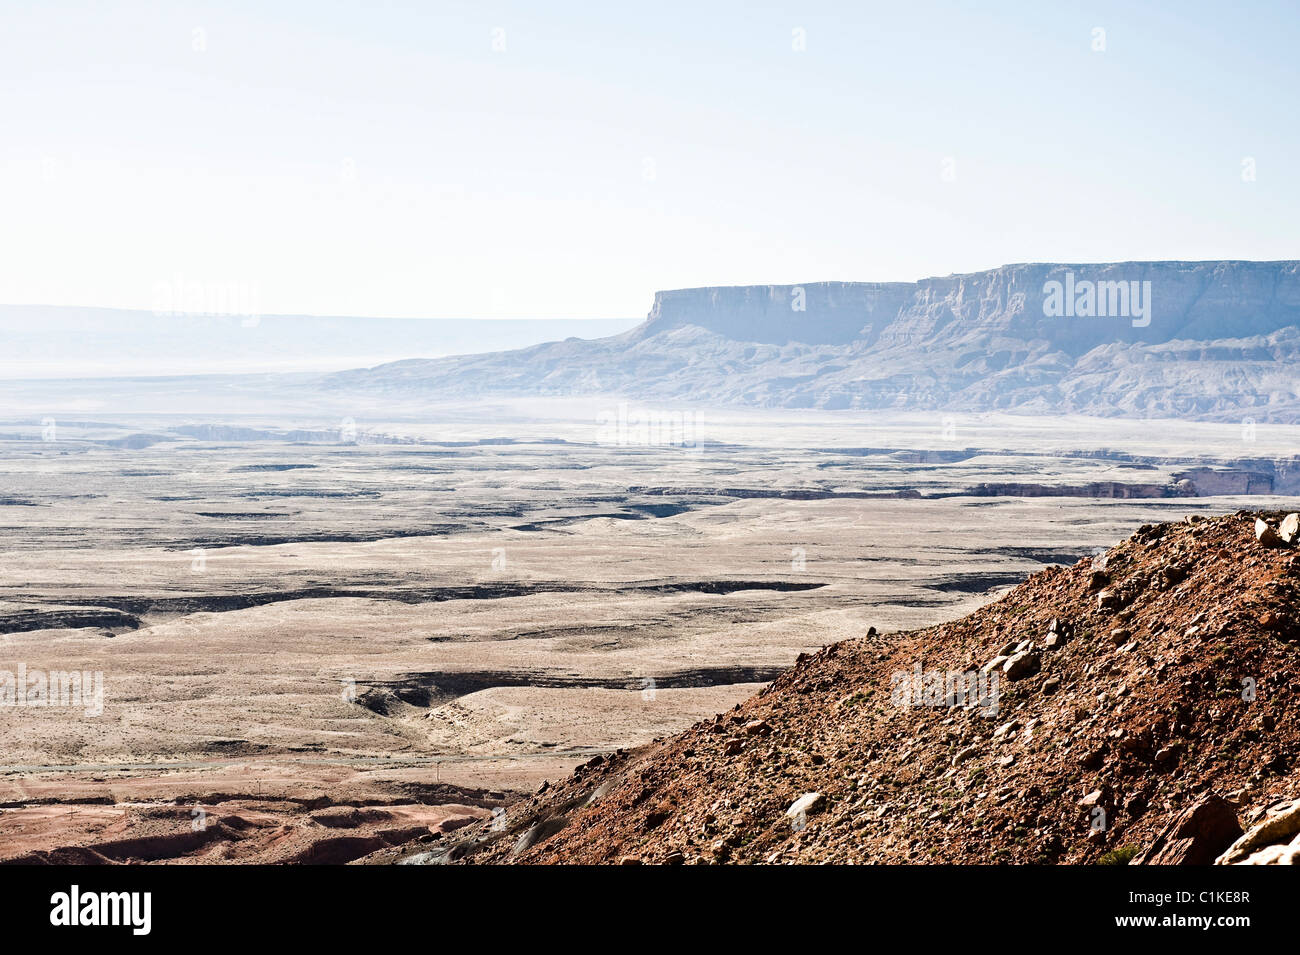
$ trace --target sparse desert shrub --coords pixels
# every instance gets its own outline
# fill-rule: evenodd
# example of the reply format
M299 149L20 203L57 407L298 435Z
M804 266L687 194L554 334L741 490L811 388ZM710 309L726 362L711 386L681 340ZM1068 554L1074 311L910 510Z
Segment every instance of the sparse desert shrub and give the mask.
M1136 855L1138 850L1134 847L1128 846L1123 846L1105 853L1098 859L1097 864L1102 865L1113 865L1120 866L1129 864L1130 860Z

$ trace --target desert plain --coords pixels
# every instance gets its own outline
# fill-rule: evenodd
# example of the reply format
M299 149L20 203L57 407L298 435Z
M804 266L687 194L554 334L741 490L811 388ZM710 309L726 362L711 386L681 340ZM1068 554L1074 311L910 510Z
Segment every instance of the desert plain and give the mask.
M230 411L192 410L182 393L165 410L118 412L96 401L43 410L14 401L0 423L0 674L98 674L103 698L68 704L10 695L0 706L0 861L356 862L396 845L438 842L448 831L491 814L592 757L677 732L747 699L804 653L849 637L923 627L961 616L1048 564L1073 564L1151 522L1258 507L1295 490L1294 450L1285 427L1093 418L736 410L557 399L439 406L287 403L272 413L231 395Z

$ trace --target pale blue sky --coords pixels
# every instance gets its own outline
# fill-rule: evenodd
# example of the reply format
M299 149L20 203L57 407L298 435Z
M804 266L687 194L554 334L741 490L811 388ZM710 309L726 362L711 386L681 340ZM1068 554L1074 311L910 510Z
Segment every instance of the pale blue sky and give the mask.
M1028 260L1300 258L1300 131L1293 100L1300 87L1300 12L1288 3L974 3L25 3L8 0L0 10L0 302L149 307L160 282L240 283L255 288L260 312L449 317L612 317L644 314L656 288L833 280L907 280ZM806 30L806 52L791 49L794 28ZM1093 28L1105 29L1105 52L1093 52ZM1254 158L1257 180L1242 181L1245 158Z

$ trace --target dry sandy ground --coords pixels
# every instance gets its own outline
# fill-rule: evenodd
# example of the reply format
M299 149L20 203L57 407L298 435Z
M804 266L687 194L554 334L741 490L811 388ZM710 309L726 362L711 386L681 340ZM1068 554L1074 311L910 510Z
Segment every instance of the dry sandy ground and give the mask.
M362 444L339 444L322 424L153 419L64 422L55 441L39 441L39 422L13 422L0 446L0 671L103 673L103 705L0 707L0 859L346 862L386 846L430 839L599 753L677 732L748 697L805 651L866 632L915 628L958 617L1046 563L1072 563L1146 522L1268 504L1268 497L1101 499L1073 496L1098 481L1134 488L1172 488L1198 459L1242 466L1240 440L1218 428L1202 435L1176 434L1177 448L1137 459L1140 437L1117 428L1121 458L1064 452L1082 438L1109 446L1098 432L997 429L975 453L897 453L888 430L801 424L720 423L717 442L699 450L602 443L574 422L447 426L434 435L411 421L362 430ZM977 483L1057 486L1064 497L970 492Z

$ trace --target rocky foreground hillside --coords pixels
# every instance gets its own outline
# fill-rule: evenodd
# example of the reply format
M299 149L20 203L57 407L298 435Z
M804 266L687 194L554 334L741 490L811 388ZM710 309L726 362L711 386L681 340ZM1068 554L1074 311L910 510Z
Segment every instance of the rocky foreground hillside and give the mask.
M1300 421L1300 262L1141 262L1077 265L1025 264L910 283L819 282L804 285L685 289L658 293L645 323L623 334L596 340L568 339L514 351L432 360L409 360L331 376L325 386L343 392L464 399L490 396L619 394L655 402L685 400L767 407L845 409L893 408L1180 417L1219 420Z
M1294 861L1300 852L1300 590L1300 518L1241 512L1234 516L1146 527L1098 558L1046 569L963 620L917 632L867 635L807 657L752 699L675 737L592 761L490 822L461 831L438 857L487 863L1032 863ZM916 671L979 673L998 690L974 708L909 693Z

